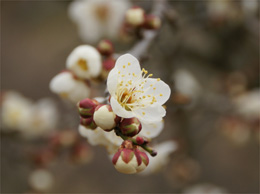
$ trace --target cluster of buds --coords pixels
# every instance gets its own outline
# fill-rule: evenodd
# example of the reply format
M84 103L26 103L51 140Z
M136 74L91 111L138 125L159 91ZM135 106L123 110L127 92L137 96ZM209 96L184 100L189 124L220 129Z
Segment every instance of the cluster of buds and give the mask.
M102 70L100 78L101 77L104 81L107 77L109 72L113 69L115 65L115 61L116 61L114 57L113 58L114 51L114 47L111 41L104 39L99 42L97 46L97 49L102 56Z
M31 173L28 180L30 185L34 192L38 193L47 192L52 187L54 182L54 178L52 174L48 170L49 166L62 155L66 154L69 160L74 164L86 164L90 162L93 157L93 153L91 149L87 143L81 139L79 135L73 130L64 130L62 131L56 132L50 135L47 139L47 144L45 144L43 148L38 148L31 153L30 158L35 166L35 170Z
M114 114L110 105L100 104L94 99L85 98L79 102L78 103L78 109L80 116L80 121L81 125L94 130L98 127L99 127L106 131L110 131L114 129L121 118Z
M136 135L141 131L142 127L141 122L136 118L135 117L131 118L122 118L117 116L113 111L110 105L104 104L99 104L95 99L91 99L87 98L78 102L78 110L81 118L80 119L80 124L86 127L94 130L98 127L99 127L105 131L109 132L116 128L118 129L123 136L132 137Z
M140 172L145 169L149 162L149 160L145 152L140 151L140 147L147 151L151 156L155 156L157 153L151 148L147 146L149 142L147 138L139 136L137 136L142 129L142 125L140 121L135 117L131 118L122 118L116 115L112 110L111 105L105 104L100 104L94 99L87 98L82 100L77 104L80 117L80 124L84 126L90 130L96 130L99 128L106 132L110 132L113 130L116 135L120 137L124 140L117 152L114 156L112 160L114 164L116 169L120 172L128 174L136 173Z
M138 147L138 146L133 145L132 141L128 140L125 140L120 147L113 157L112 161L114 165L114 166L119 172L127 174L132 174L137 173L142 171L147 167L149 163L149 159L145 152L140 151L140 150Z
M125 18L125 23L122 31L126 34L130 34L135 32L136 31L140 31L141 29L154 30L158 29L161 25L161 21L160 17L156 16L157 15L147 14L145 11L145 10L140 7L134 6L126 11Z

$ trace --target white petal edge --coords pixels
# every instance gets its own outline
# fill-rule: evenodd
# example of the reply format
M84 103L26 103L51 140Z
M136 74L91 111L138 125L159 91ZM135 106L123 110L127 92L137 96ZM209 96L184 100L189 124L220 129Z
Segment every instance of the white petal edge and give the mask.
M164 122L163 120L155 123L146 124L148 123L142 123L142 129L139 134L140 135L147 138L154 138L158 136L162 131L164 127Z
M115 66L121 73L122 74L129 74L127 73L133 74L131 73L139 74L141 72L141 68L139 62L133 55L129 54L123 54L125 55L121 55L117 60Z

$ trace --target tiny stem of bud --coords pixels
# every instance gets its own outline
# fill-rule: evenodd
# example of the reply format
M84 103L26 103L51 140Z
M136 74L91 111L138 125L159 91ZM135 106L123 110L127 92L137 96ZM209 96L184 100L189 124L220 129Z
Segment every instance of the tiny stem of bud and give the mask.
M126 135L123 135L118 127L117 127L113 130L115 130L116 135L120 136L123 140L129 140L135 145L137 145L141 147L145 150L152 156L153 156L153 157L157 155L157 152L151 147L147 146L147 142L146 142L143 144L142 145L138 144L135 138L124 136Z

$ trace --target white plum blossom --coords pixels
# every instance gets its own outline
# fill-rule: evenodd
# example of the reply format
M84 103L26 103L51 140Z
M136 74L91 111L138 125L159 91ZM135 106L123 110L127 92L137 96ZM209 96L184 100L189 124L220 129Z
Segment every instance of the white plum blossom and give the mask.
M83 40L90 43L94 43L98 41L102 38L117 39L124 19L125 12L130 6L128 0L74 0L69 7L69 15L72 20L77 24L80 36Z
M157 152L157 153L156 157L150 157L152 156L148 155L149 160L149 164L145 170L140 174L143 175L147 175L158 172L158 171L166 165L169 161L169 156L172 152L176 151L178 147L176 142L170 140L161 143L154 146L153 147Z
M49 99L42 99L36 103L35 103L16 92L10 92L6 92L3 96L1 111L2 121L4 128L18 131L24 136L29 138L42 136L48 133L56 127L58 119L58 112L55 105L53 101Z
M4 93L3 98L3 100L1 106L1 117L4 128L7 128L11 130L16 130L19 128L24 128L26 122L30 120L31 113L31 109L30 108L33 104L30 100L24 97L18 93L13 91L11 91Z
M141 69L138 60L133 56L129 54L125 54L118 58L116 62L115 66L110 72L108 76L107 83L107 87L109 92L111 96L110 100L111 106L115 114L121 117L126 118L130 118L135 117L139 119L141 123L155 123L161 121L164 116L165 116L166 112L162 105L168 100L171 92L170 87L164 82L159 79L161 78L149 78L153 75L148 73L145 69Z
M62 72L54 77L51 81L50 84L50 90L55 93L60 95L62 97L68 99L74 103L76 103L81 100L87 97L89 97L90 93L90 90L87 84L83 81L75 78L71 72Z
M54 102L50 99L45 98L47 99L42 99L40 100L32 106L27 108L30 110L30 120L24 123L24 128L20 129L20 132L25 136L30 138L40 136L46 135L56 128L59 117L58 115L59 115Z
M67 59L66 63L66 67L70 70L78 77L84 79L94 78L100 75L102 68L102 61L101 56L97 49L89 45L83 45L76 47L70 54Z

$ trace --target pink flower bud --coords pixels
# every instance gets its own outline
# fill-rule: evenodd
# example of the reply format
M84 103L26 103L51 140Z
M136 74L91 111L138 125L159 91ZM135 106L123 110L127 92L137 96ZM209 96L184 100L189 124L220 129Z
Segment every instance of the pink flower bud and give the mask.
M107 56L111 55L114 51L114 48L112 43L108 40L103 40L101 41L100 41L97 47L98 51L103 55Z
M113 57L109 57L103 61L103 69L108 72L112 69L114 68L115 64L115 59Z
M53 161L56 155L55 151L49 148L44 148L46 149L38 150L36 154L35 152L32 157L32 158L35 164L39 166L46 166Z
M96 129L97 127L96 123L94 122L93 117L89 117L91 118L81 118L80 120L80 124L88 128L92 129Z
M115 127L119 120L119 118L113 111L110 105L100 105L96 107L94 115L93 114L94 121L98 127L99 127L106 131L111 131Z
M112 160L113 163L115 167L119 172L127 174L132 174L140 172L145 169L148 164L149 164L149 160L147 156L144 152L142 152L136 147L134 147L131 141L130 141L127 140L122 143L121 147L118 151L114 156Z
M152 15L148 15L145 17L145 21L144 26L146 29L156 29L160 28L161 24L161 19L157 16Z
M115 59L113 57L109 57L107 58L103 61L103 67L102 72L101 74L103 79L106 80L108 75L112 68L113 69L115 65Z
M136 135L141 131L142 127L142 126L140 122L137 118L133 117L134 118L125 118L120 122L119 127L123 135L129 136L131 137Z
M141 158L141 164L139 164L138 168L137 166L137 171L140 172L144 170L148 165L149 163L149 159L146 153L144 152L139 151L141 150L136 149L135 151L137 156L138 154L140 158L139 161Z
M60 149L62 147L69 147L71 146L77 141L78 135L75 131L71 130L62 130L64 131L60 131L52 135L49 140L49 145L54 149Z
M140 26L144 23L145 19L145 13L143 9L139 7L134 7L132 8L128 10L127 9L126 16L126 22L132 26L136 27Z
M143 145L145 142L146 144L146 142L143 137L137 136L136 139L137 144L139 145Z
M99 103L94 99L85 98L87 99L81 100L78 104L78 110L81 117L86 118L93 116L95 109Z

